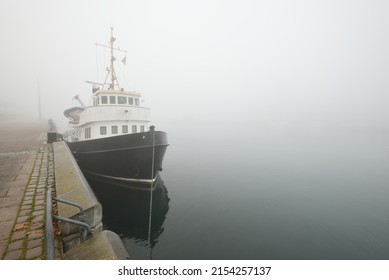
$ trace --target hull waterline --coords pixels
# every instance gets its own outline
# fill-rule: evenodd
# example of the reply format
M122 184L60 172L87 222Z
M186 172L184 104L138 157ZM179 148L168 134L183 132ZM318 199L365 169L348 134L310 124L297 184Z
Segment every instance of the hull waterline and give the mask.
M168 145L166 133L161 131L155 131L153 141L153 132L148 132L123 135L98 139L75 142L68 142L68 145L81 169L85 174L96 177L101 180L122 186L130 185L149 185L155 181L158 174L162 169L162 162Z

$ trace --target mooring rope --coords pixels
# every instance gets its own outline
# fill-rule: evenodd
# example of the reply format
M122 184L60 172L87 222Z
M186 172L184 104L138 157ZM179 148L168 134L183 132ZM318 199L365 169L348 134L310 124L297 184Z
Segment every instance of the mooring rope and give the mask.
M155 131L154 126L149 127L152 131L152 162L151 175L150 194L150 200L149 217L148 236L148 250L149 248L148 256L151 261L152 258L152 254L151 237L151 233L152 213L153 193L153 189L154 169L154 163L155 143Z

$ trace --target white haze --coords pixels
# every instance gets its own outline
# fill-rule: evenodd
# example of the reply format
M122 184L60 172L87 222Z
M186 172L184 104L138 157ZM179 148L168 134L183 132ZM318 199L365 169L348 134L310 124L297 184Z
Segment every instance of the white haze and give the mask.
M389 2L384 0L348 1L291 1L287 0L259 1L240 0L232 1L144 1L4 1L0 2L1 68L0 116L38 118L37 91L39 80L43 118L51 118L63 129L65 125L63 110L75 104L71 98L77 94L87 103L92 87L85 80L100 81L104 79L103 51L95 47L94 42L105 43L109 40L111 25L114 29L117 46L128 51L126 69L118 65L119 77L125 71L126 80L121 79L121 86L143 92L144 105L152 108L153 123L163 130L174 129L176 124L229 123L236 125L289 126L331 126L388 129L389 59ZM117 54L119 63L123 55Z

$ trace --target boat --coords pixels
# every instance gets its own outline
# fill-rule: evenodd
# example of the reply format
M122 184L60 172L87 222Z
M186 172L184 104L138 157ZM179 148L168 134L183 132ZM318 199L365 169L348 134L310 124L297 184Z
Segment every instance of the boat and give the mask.
M141 92L126 90L119 85L114 66L115 59L114 52L127 52L114 47L113 29L111 28L110 45L95 44L109 49L111 54L110 67L107 67L107 73L104 83L93 83L90 106L86 106L77 95L72 99L77 100L81 106L72 107L64 111L64 115L68 118L68 129L64 137L80 168L84 174L118 186L132 188L137 185L137 189L146 190L153 189L154 183L162 170L162 165L165 153L168 146L167 133L163 131L157 131L150 123L151 119L150 108L141 107ZM122 61L126 62L126 55Z

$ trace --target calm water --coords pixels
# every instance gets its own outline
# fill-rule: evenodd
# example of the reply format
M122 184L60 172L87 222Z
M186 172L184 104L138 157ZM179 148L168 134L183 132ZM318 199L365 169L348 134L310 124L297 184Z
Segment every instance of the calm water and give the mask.
M166 188L155 195L152 242L154 259L389 259L389 132L381 130L311 129L264 128L235 130L202 124L168 131L170 145L165 156L164 167L161 177ZM132 193L109 198L116 203L104 203L104 226L120 234L130 254L137 259L147 258L148 195Z

